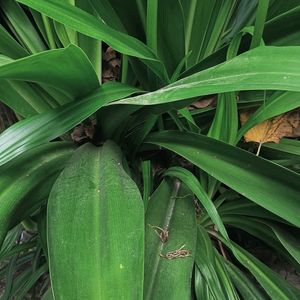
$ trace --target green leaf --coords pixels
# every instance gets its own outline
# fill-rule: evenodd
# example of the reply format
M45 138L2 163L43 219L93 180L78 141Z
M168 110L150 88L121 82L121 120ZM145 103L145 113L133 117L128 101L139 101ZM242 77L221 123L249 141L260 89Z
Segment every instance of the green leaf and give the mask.
M221 258L221 256L215 247L214 249L216 261L216 271L225 294L227 296L228 300L238 300L239 298L238 294L231 279L224 263Z
M45 201L56 178L73 150L73 146L68 143L50 143L34 149L25 153L16 159L5 165L0 168L0 197L1 201L0 210L0 246L8 230L20 222L31 213L32 213Z
M109 0L100 0L102 1L94 0L89 0L90 3L94 10L95 15L99 17L99 19L101 19L105 21L105 23L114 29L119 31L120 32L126 33L126 30L115 10L115 9L111 4Z
M14 59L16 59L27 56L29 53L12 37L2 25L0 25L0 42L1 40L0 47L0 53L10 57Z
M195 258L195 262L199 270L203 277L206 284L207 284L211 294L213 295L213 299L218 299L222 300L227 299L226 294L222 289L220 281L218 275L216 271L216 260L215 253L213 249L212 241L204 229L199 225L197 233L197 248Z
M268 298L259 289L248 277L246 274L229 261L220 256L224 262L227 270L230 276L242 297L244 298L242 299L253 300L267 300Z
M6 0L1 2L1 8L4 13L4 18L8 24L11 31L15 33L18 41L22 44L24 48L28 50L32 53L36 53L47 50L41 38L23 9L21 7L16 1L12 0Z
M295 260L300 264L300 250L299 235L297 236L292 236L294 235L289 232L290 231L284 230L278 226L273 226L275 225L271 226L271 227L275 234L282 244Z
M52 293L52 291L51 286L45 293L42 297L42 300L52 300L54 299Z
M13 247L15 244L20 234L22 229L22 225L19 225L9 231L6 236L0 249L0 260L2 260Z
M141 162L141 167L143 182L143 200L145 209L146 211L147 207L152 190L152 171L151 162L150 160L146 160Z
M230 244L226 241L218 236L218 237L226 246L230 247L234 250L233 253L240 263L246 267L253 275L260 284L265 290L272 299L277 300L295 300L300 298L300 292L276 273L270 269L256 258L248 252L236 244L232 242Z
M72 5L63 2L59 0L39 0L38 2L33 0L18 0L18 2L27 5L32 8L65 25L70 28L95 39L102 40L109 45L115 50L121 53L147 60L145 62L151 69L162 78L167 77L166 72L162 64L158 60L157 58L149 48L139 40L121 32L116 31L90 14Z
M146 22L147 20L146 27L146 34L147 44L152 51L157 55L158 33L158 22L157 18L158 14L158 0L148 0L147 3L147 17Z
M37 112L35 108L37 108L37 104L36 106L34 102L34 98L30 98L31 102L29 104L27 101L28 98L23 94L19 93L21 92L17 90L18 87L20 88L24 87L28 84L26 83L18 82L18 84L21 84L17 87L12 85L13 83L8 81L8 80L1 79L0 84L1 102L4 103L11 108L17 113L21 116L28 117L33 115ZM44 102L40 100L41 106L39 104L38 106L40 109ZM47 106L46 103L45 106Z
M101 107L111 101L125 97L139 91L138 89L115 83L108 83L103 85L91 95L79 100L74 101L63 106L18 122L9 128L0 135L0 166L23 152L27 150L35 147L53 139L63 134L98 110Z
M48 204L48 243L50 272L54 299L141 299L143 291L144 245L144 212L143 203L138 188L122 167L122 157L119 148L112 142L107 142L101 147L97 147L90 144L86 144L77 150L56 182L51 192ZM75 253L69 249L76 249Z
M267 44L277 46L296 45L300 45L300 40L299 35L300 31L299 29L300 21L298 17L300 10L299 2L296 0L298 6L291 9L281 14L270 20L266 23L263 37L266 43Z
M48 265L45 263L35 271L32 272L28 279L22 287L21 287L19 292L17 293L16 300L20 300L24 299L28 291L32 288L34 284L36 284L38 280L48 269Z
M158 1L157 22L156 40L157 46L157 51L158 55L161 59L166 67L167 70L170 77L174 72L179 64L185 56L185 44L184 21L183 11L181 5L180 0L165 0L163 1Z
M0 78L35 82L49 85L58 89L65 93L72 98L84 95L97 88L99 85L98 79L91 64L82 50L73 44L64 49L50 50L13 61L4 65L0 66Z
M186 52L191 50L192 54L188 61L188 67L193 65L202 60L216 50L217 50L224 32L234 10L233 11L236 1L232 0L224 1L212 0L208 3L204 1L179 0L182 4L184 12L186 24L185 23Z
M170 167L163 175L166 176L175 177L182 181L196 196L201 204L205 209L212 220L224 238L229 239L224 225L213 202L211 200L195 176L189 171L183 168L179 167Z
M268 158L269 159L288 159L291 161L298 161L300 158L300 142L299 140L285 139L285 138L280 140L279 144L273 143L266 143L263 145L262 152L261 152L263 156Z
M145 228L145 266L144 299L148 300L157 299L191 299L191 281L196 245L196 224L193 197L185 186L176 181L164 180L150 198L146 213ZM190 251L188 256L171 259L167 259L166 256L169 252L174 252L182 248Z
M256 14L256 19L254 28L254 32L250 47L251 49L257 47L261 44L261 41L263 33L265 23L267 15L268 8L269 4L269 0L258 0L258 6Z
M227 144L199 134L174 131L165 131L150 135L146 142L156 144L172 151L182 156L209 174L259 205L274 213L295 225L300 227L300 222L298 214L299 206L299 196L300 188L299 184L300 176L295 173L245 151Z
M176 82L156 91L116 102L116 104L149 105L159 104L211 94L225 92L244 90L275 90L300 91L300 47L258 47L226 62L182 79ZM284 61L284 64L278 64L278 61Z
M101 41L94 39L82 34L78 33L77 34L78 46L85 52L91 62L100 81L102 80L102 46ZM82 9L91 14L93 14L93 8L89 2L90 1L84 0L76 0L76 6Z

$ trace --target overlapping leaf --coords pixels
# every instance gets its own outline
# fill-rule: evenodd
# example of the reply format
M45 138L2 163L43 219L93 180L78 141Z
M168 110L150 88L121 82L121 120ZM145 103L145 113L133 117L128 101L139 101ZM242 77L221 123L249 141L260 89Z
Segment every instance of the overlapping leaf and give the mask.
M27 150L35 147L53 139L63 134L89 116L102 106L111 101L125 97L140 90L138 89L115 83L109 83L104 85L103 85L91 95L81 99L80 101L74 101L51 111L28 118L17 123L12 126L0 135L0 165L10 160L16 156Z
M42 83L57 88L72 98L84 95L97 88L99 85L98 79L94 70L91 64L81 49L74 45L71 45L64 49L50 50L13 61L0 67L0 78L27 81Z
M205 95L224 92L244 90L275 90L300 91L300 47L294 47L259 47L253 50L249 51L226 62L182 79L159 90L143 95L118 101L118 103L141 105L151 105L170 102ZM278 61L284 61L284 64L278 64Z
M293 172L243 150L205 136L198 134L174 131L166 131L152 134L146 142L153 143L166 148L184 157L209 174L251 200L295 225L300 226L300 223L298 215L300 186L299 185L300 176Z
M0 247L8 230L26 217L41 205L42 202L46 200L54 182L73 150L73 146L68 143L51 143L36 148L22 155L17 159L5 165L0 168L0 197L1 201L0 210Z

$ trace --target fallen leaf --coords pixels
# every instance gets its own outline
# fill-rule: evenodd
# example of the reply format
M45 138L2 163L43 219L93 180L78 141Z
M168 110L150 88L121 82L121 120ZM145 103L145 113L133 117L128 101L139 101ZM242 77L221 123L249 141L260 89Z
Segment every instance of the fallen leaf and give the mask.
M278 143L282 137L298 137L300 132L300 119L298 110L294 111L288 112L272 118L263 122L258 124L249 130L244 136L245 142L256 142L262 144L268 142L273 142ZM240 120L242 125L244 125L254 111L244 111L240 113Z
M211 95L213 96L209 96L196 101L190 105L189 110L198 109L200 109L209 107L213 107L217 104L216 103L217 100L215 95Z

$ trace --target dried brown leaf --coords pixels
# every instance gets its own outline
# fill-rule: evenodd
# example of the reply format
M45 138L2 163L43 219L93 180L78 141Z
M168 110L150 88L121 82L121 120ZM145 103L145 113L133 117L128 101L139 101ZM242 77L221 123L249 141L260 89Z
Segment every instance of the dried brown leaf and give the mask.
M294 111L288 112L272 118L263 122L258 124L249 130L244 136L245 142L256 142L262 144L268 142L273 142L278 143L282 137L298 137L300 132L300 119L298 110ZM242 125L245 124L253 112L249 111L244 111L240 113L240 120Z
M214 107L216 104L216 96L213 95L205 98L201 98L201 99L194 102L189 108L190 110L194 109L198 109L210 107Z

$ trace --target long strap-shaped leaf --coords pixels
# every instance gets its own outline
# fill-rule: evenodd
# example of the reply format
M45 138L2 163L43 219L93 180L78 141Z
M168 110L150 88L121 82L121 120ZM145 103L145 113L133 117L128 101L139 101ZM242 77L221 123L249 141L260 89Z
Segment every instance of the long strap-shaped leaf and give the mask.
M207 212L209 216L223 236L224 238L229 239L229 238L224 225L212 200L210 199L202 186L193 173L188 170L181 167L170 167L164 174L164 176L168 176L177 178L183 182L196 196Z
M231 60L182 79L157 91L119 101L117 103L141 105L151 105L170 102L205 95L224 92L247 90L275 90L300 91L300 47L296 46L292 47L259 47L255 49L238 56Z
M50 50L23 58L1 65L0 70L0 78L16 80L28 81L46 84L61 90L71 97L76 97L84 95L99 87L99 81L93 67L84 53L80 48L74 45L71 45L64 49L60 49Z
M8 230L26 217L29 213L33 213L38 207L47 197L54 182L73 150L73 146L68 143L50 143L34 149L22 155L15 160L5 165L0 168L0 247Z
M144 245L144 206L138 188L122 167L122 158L120 150L113 142L108 141L100 148L87 143L77 150L67 166L57 180L51 192L48 207L48 242L50 270L53 293L55 299L87 299L91 300L108 299L142 299L143 291Z
M163 131L165 132L153 133L146 142L159 145L172 151L184 157L209 174L256 203L295 225L300 226L299 211L300 176L294 172L256 156L248 152L200 134L174 131Z
M31 149L48 141L50 141L66 132L96 111L105 104L111 101L125 97L135 92L140 91L135 88L129 87L125 85L114 83L109 83L103 85L91 95L84 98L78 101L74 101L51 111L28 118L17 123L12 126L0 135L0 166L25 151Z
M145 246L145 277L144 300L161 299L191 299L190 291L192 272L196 247L196 225L193 196L186 187L178 181L164 180L153 194L149 202L146 213ZM189 251L180 257L173 255L176 251L180 253L181 248Z
M33 0L18 0L18 2L22 3L48 16L74 30L91 37L100 40L102 40L116 50L124 54L147 60L144 62L158 75L162 78L166 78L167 76L165 68L151 50L147 46L137 39L121 32L114 30L103 22L99 21L96 17L78 8L60 0L41 0L37 1Z
M240 263L246 267L253 275L268 294L271 299L278 300L295 300L300 298L300 292L296 288L286 281L278 274L273 271L247 251L233 242L229 243L217 234L212 234L220 240L228 247L232 249L234 255Z

